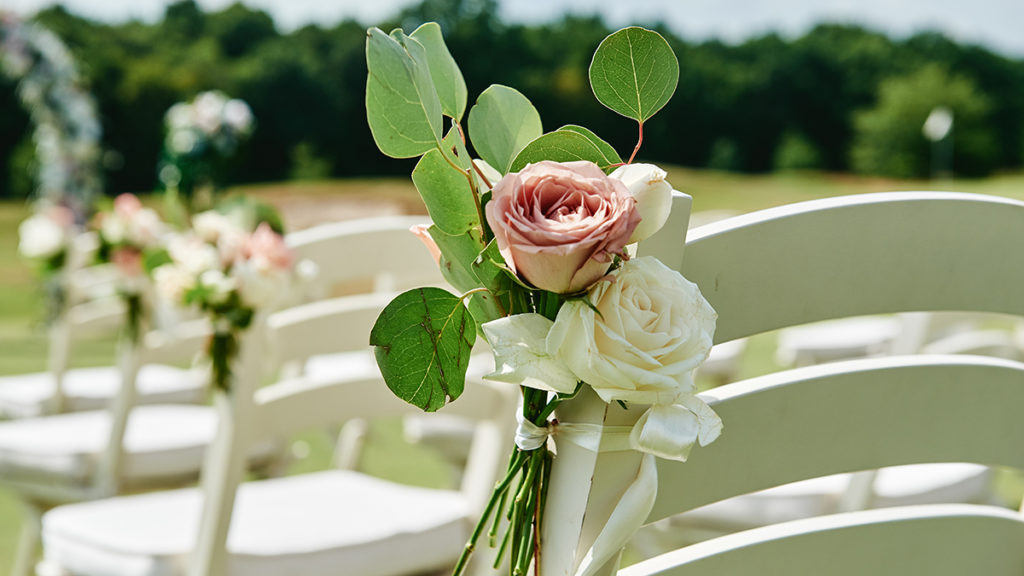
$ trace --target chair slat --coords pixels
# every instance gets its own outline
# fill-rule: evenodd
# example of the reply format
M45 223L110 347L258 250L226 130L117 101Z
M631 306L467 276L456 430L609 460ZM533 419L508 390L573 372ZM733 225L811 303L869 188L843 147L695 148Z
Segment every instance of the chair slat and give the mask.
M618 576L740 576L750 574L766 575L893 576L921 575L938 576L961 576L967 574L991 576L1016 576L1024 573L1024 517L1007 510L968 505L943 505L875 510L822 517L766 527L720 538L665 554L622 570Z
M368 294L320 301L288 309L273 315L267 321L273 340L270 346L278 363L304 359L310 356L369 348L369 332L379 314L392 298L393 294Z
M968 462L1024 468L1024 452L1019 445L1024 429L1019 407L1024 404L1024 364L995 358L962 356L915 356L865 359L794 370L728 385L702 394L726 423L722 436L706 449L696 448L686 463L659 460L659 495L649 521L659 519L729 497L800 480L844 472L923 462Z
M378 218L346 221L322 225L288 234L286 241L299 260L305 259L317 263L319 268L318 281L329 285L373 278L380 275L402 274L402 285L420 283L435 284L443 281L436 265L419 239L409 231L410 226L430 223L427 216L390 216Z
M682 273L697 285L720 314L714 342L718 343L784 327L833 318L893 312L959 310L1024 315L1024 268L1014 247L1024 245L1024 203L990 196L951 193L911 192L861 195L801 203L729 219L690 231Z

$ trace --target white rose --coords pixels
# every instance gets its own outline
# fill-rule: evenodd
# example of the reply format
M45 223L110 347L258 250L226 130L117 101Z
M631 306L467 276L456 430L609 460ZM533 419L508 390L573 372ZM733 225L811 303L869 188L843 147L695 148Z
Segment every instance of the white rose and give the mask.
M196 234L205 241L211 243L215 244L224 232L235 228L235 225L228 217L221 213L213 210L209 210L195 215L192 219L192 227Z
M226 275L219 269L210 269L202 273L199 277L199 281L202 286L208 290L208 302L215 305L225 303L235 289L237 284L234 278Z
M195 120L198 127L208 135L212 135L220 129L223 109L227 101L226 97L222 93L215 91L202 92L197 96L192 104L195 112Z
M19 226L19 251L25 258L40 259L46 259L54 257L64 250L67 239L67 230L45 214L38 213L23 221Z
M127 235L126 222L117 213L107 213L103 218L100 227L100 233L104 240L111 244L120 244L125 241Z
M598 282L587 295L590 305L579 300L569 300L561 308L547 338L547 350L550 355L561 359L575 375L588 384L607 402L618 400L650 404L671 404L694 390L693 372L710 352L717 315L695 285L653 257L630 259L607 280Z
M634 231L629 241L631 243L639 242L651 236L665 224L671 210L672 186L666 180L667 173L655 165L638 163L623 165L613 171L609 176L623 182L637 200L637 208L641 217L641 222Z
M166 264L156 268L153 272L153 276L156 294L161 301L177 305L182 303L185 292L193 287L196 281L195 276L179 266L172 264Z
M155 243L161 235L165 233L166 229L164 224L157 213L153 209L147 208L143 208L134 214L128 225L127 238L129 242L138 247L147 247Z
M224 104L223 111L223 119L225 123L238 133L248 133L252 126L253 116L250 108L245 101L238 99L231 99Z
M274 268L261 267L251 261L239 261L232 269L232 273L237 279L237 286L243 301L248 305L255 308L265 307L276 303L289 292L290 278L288 271Z
M183 269L196 276L210 269L221 269L220 256L216 248L193 235L179 235L171 238L168 243L168 252L172 260L180 265Z
M171 130L182 130L191 127L193 120L194 112L192 106L186 103L177 103L167 110L165 117L165 121Z

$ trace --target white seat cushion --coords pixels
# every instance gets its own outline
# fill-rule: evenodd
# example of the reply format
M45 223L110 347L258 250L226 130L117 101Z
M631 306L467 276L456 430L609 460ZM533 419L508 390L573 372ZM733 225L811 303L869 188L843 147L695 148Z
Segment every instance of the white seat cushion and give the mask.
M839 474L794 483L722 501L699 508L676 517L673 523L691 526L703 526L724 530L739 530L837 512L839 498L849 485L851 474ZM875 480L872 507L883 507L947 502L976 503L988 501L991 493L991 470L984 466L959 463L945 463L900 466L881 469Z
M17 480L34 480L76 483L87 481L94 470L95 463L105 447L109 433L110 417L106 411L89 411L22 420L0 422L0 476ZM212 441L216 432L216 413L211 407L190 405L154 405L135 408L129 419L124 439L125 453L122 469L126 481L143 481L196 474L200 470L205 449Z
M136 384L138 391L137 403L166 403L189 404L201 402L205 395L207 371L184 369L171 366L154 364L144 366L140 369ZM49 371L0 377L0 419L37 417L45 413L47 401L54 395L55 380ZM114 396L119 388L120 376L116 366L71 369L64 376L63 389L66 400L66 412L103 409Z
M228 538L230 576L332 575L359 576L388 576L438 568L455 563L468 535L467 507L460 493L399 485L351 471L328 471L298 476L245 483L239 488ZM201 508L202 494L197 488L117 498L59 507L43 517L43 540L47 564L73 574L101 574L107 576L167 576L184 573L189 553L194 549Z

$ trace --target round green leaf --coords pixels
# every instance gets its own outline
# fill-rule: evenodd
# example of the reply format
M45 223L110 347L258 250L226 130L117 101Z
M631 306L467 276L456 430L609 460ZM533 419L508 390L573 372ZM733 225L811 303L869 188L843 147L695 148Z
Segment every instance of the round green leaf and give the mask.
M559 128L558 131L569 131L576 132L588 138L601 152L607 164L621 164L622 160L613 147L590 130L584 127L570 124Z
M478 97L477 102L470 110L468 127L470 138L476 151L482 159L503 174L507 173L511 163L517 153L533 140L542 135L542 126L539 114L530 101L518 91L502 85L491 85Z
M439 150L433 149L424 154L412 172L412 179L434 223L447 234L455 235L464 233L469 229L479 226L479 217L473 197L473 193L465 176L449 164Z
M436 411L450 401L454 401L463 391L470 355L476 336L476 324L460 298L439 288L428 287L411 290L399 295L382 312L371 331L370 344L374 346L377 363L388 386L397 397L428 412Z
M559 130L541 136L531 142L516 156L511 165L509 172L517 172L521 170L528 164L546 160L561 162L584 160L594 162L603 169L610 164L601 149L586 136L578 132L567 130Z
M440 101L432 82L424 47L417 41L397 30L390 36L376 27L368 31L366 50L368 72L366 94L367 119L375 142L383 153L396 158L406 158L418 156L439 145L442 135L442 115Z
M650 118L668 102L677 87L679 72L678 60L666 40L656 32L638 27L629 27L609 35L597 48L590 66L589 75L592 89L597 99L608 108L624 116L643 122Z
M460 120L466 108L468 95L466 85L462 74L444 41L440 26L435 22L428 22L416 29L410 36L422 44L426 51L426 57L433 84L440 100L442 110L444 114L455 119Z

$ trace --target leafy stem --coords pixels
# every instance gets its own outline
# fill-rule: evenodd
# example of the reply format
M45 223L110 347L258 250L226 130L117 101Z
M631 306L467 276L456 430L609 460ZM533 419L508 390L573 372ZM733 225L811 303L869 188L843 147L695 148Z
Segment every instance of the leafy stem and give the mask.
M633 151L628 160L625 164L631 164L642 145L643 141L643 128L644 124L642 121L638 121L638 140Z

